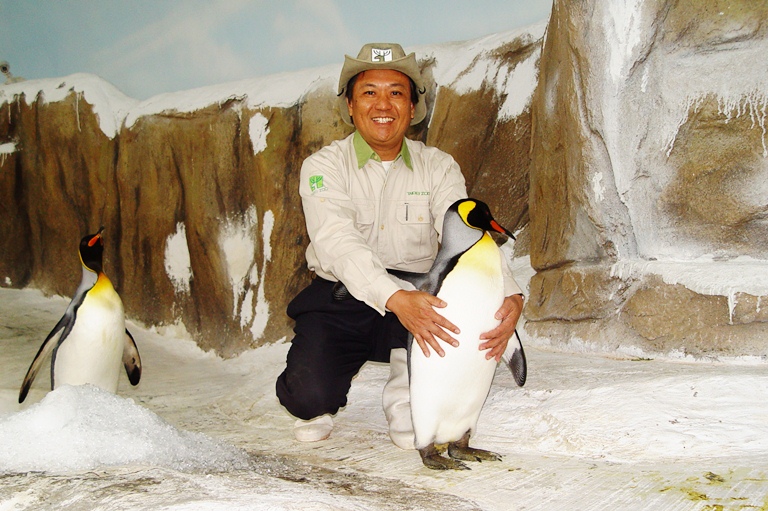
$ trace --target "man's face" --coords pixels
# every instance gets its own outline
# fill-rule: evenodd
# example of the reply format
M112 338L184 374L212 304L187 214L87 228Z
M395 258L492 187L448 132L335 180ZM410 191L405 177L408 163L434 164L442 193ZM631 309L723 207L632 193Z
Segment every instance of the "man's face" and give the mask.
M411 101L410 81L405 74L392 70L367 70L358 75L352 90L352 99L347 101L350 116L356 128L365 140L383 160L393 160L399 152L406 132L415 113L415 108Z

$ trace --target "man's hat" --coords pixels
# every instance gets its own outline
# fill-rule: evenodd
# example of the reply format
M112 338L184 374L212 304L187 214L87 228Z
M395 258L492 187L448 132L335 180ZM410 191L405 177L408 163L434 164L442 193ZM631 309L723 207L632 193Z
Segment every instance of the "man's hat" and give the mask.
M346 99L346 88L350 79L363 71L377 69L395 70L405 74L415 83L419 99L415 106L414 117L409 124L414 125L422 121L426 115L426 90L414 53L407 55L399 44L389 43L370 43L363 46L356 59L345 54L345 61L341 72L338 89L338 107L342 118L347 124L352 125L352 120L349 115Z

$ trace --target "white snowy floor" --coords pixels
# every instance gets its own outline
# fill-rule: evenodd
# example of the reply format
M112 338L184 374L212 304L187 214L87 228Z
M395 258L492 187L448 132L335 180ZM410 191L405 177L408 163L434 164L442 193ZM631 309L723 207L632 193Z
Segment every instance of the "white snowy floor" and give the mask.
M768 364L752 361L723 363L650 360L614 360L594 355L553 353L527 346L530 376L524 389L517 388L506 368L500 367L472 445L504 454L502 463L472 464L472 471L439 473L423 467L417 453L398 450L389 442L379 396L389 371L385 365L367 364L353 383L349 406L336 417L337 427L328 441L308 445L296 444L291 435L292 422L274 398L274 380L281 370L288 344L281 342L226 361L201 352L189 341L130 325L145 364L141 385L132 389L124 377L117 397L89 388L63 388L45 396L49 378L42 370L25 404L17 405L18 387L42 340L67 306L64 298L44 298L38 290L0 290L0 511L31 510L434 510L665 510L768 509Z

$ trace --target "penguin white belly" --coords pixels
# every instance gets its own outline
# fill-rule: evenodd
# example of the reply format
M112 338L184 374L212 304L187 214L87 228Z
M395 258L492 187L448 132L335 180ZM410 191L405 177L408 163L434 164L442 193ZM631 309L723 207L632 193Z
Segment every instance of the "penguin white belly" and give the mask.
M504 294L500 255L498 249L489 237L492 246L485 247L484 264L471 263L462 265L462 260L446 277L437 295L448 304L444 309L435 309L459 328L462 332L456 337L460 344L456 349L446 345L444 358L432 353L428 359L416 346L411 352L411 367L410 380L412 416L417 449L421 449L433 442L439 444L456 441L469 431L474 432L481 410L489 391L497 364L495 359L485 360L486 351L479 349L480 335L495 328L500 322L494 316L503 302Z
M61 342L56 353L53 370L54 388L64 385L79 385L90 383L112 393L117 392L125 335L125 322L123 304L106 277L100 277L97 283L86 295L77 312L75 323L68 336Z

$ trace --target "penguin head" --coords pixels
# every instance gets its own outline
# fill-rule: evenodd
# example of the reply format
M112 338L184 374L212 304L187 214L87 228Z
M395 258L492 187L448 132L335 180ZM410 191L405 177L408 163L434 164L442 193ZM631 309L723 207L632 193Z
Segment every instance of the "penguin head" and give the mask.
M505 235L514 240L515 238L511 232L496 222L493 217L487 204L477 199L467 198L455 202L448 210L454 209L465 225L471 228L483 231L494 231Z
M79 247L79 253L83 267L95 273L100 273L103 268L102 262L103 260L103 238L102 234L104 227L102 226L97 233L85 235L81 240Z

